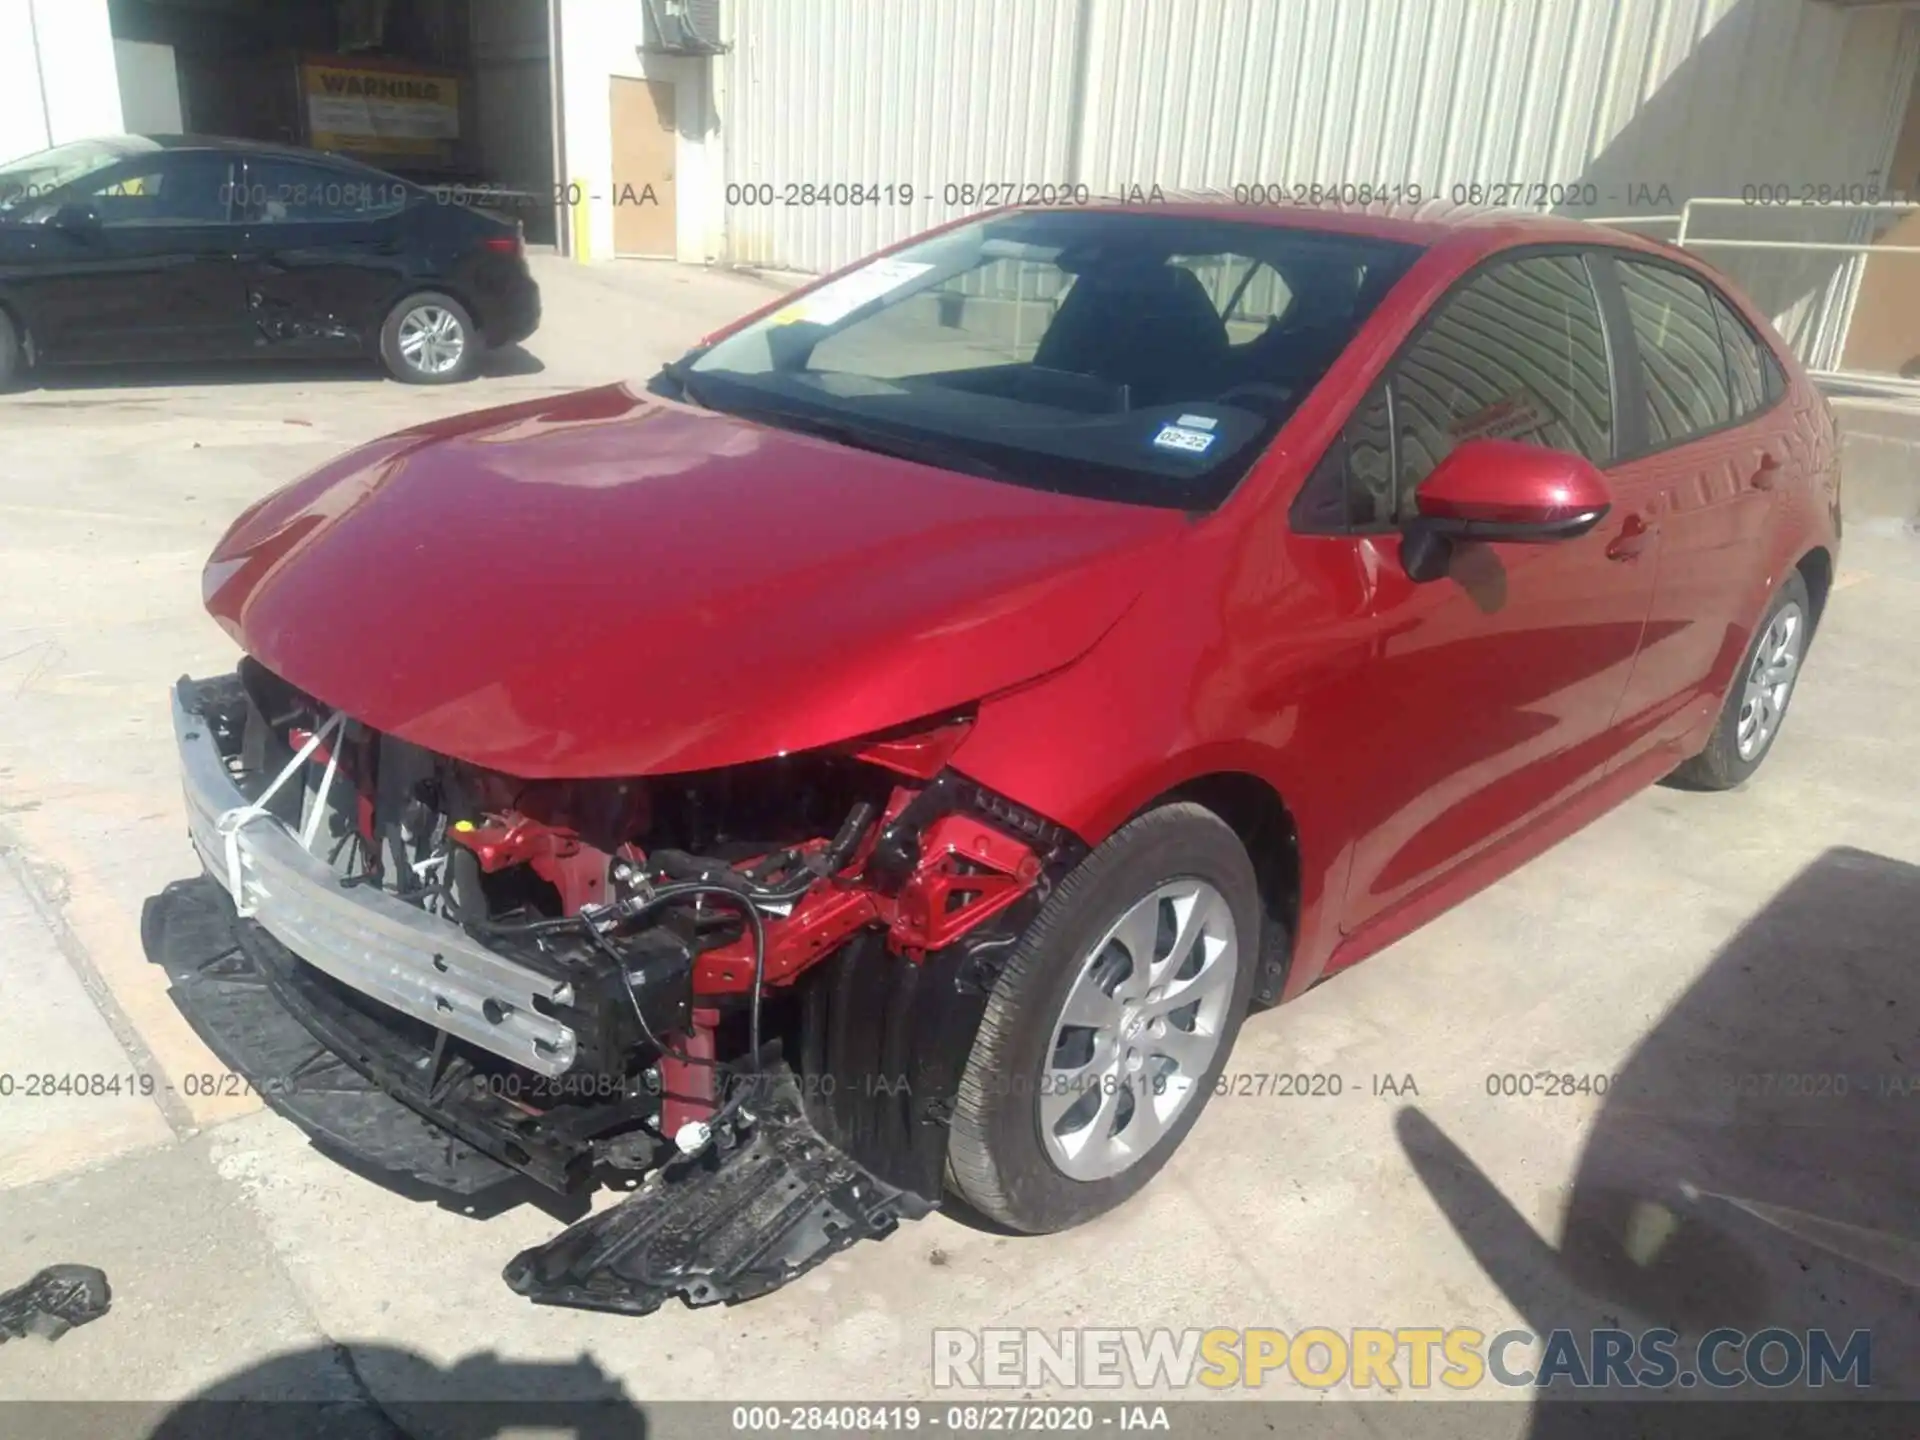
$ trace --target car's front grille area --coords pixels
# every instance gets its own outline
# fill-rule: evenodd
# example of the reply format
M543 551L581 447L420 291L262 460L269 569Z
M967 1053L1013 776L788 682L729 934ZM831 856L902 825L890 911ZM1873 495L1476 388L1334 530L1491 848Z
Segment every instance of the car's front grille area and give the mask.
M213 681L211 698L201 700L202 685L183 679L174 691L173 711L190 833L206 870L262 927L312 967L393 1009L545 1076L566 1072L576 1058L577 1036L553 1011L573 1004L572 985L526 968L482 945L457 925L372 884L348 885L326 859L306 849L294 829L299 813L241 816L253 805L214 736L232 736L218 702L232 694L232 680Z

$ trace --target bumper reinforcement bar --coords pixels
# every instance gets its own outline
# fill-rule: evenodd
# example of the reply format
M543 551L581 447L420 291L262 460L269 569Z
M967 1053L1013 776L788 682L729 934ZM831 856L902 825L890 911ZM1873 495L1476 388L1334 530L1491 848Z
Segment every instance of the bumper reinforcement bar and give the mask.
M233 822L252 807L215 743L211 726L200 712L202 689L237 683L229 678L208 683L182 678L174 687L172 710L191 838L209 873L225 887L235 871L249 911L270 934L310 964L380 1003L547 1077L563 1074L575 1063L578 1036L550 1012L573 1002L572 988L496 954L451 923L370 886L345 888L328 863L304 847L298 835L268 814L238 826Z

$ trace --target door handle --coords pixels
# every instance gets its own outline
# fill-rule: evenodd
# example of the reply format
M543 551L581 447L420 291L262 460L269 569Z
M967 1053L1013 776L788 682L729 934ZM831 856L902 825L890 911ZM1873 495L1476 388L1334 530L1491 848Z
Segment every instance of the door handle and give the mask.
M1776 487L1779 462L1771 452L1763 452L1754 473L1750 479L1750 487L1763 492L1772 490Z
M1639 558L1649 541L1656 532L1656 527L1649 524L1638 515L1629 515L1624 522L1621 529L1606 550L1607 559L1619 561L1629 561Z

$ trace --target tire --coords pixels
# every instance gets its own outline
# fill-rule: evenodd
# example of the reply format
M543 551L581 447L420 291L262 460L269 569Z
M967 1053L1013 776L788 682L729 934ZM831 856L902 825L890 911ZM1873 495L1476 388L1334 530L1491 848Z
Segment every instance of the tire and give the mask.
M1732 789L1747 780L1762 764L1778 736L1804 664L1813 629L1812 607L1804 579L1796 569L1777 587L1737 671L1707 746L1675 771L1670 778L1684 787L1714 791ZM1783 686L1758 686L1759 677L1770 667L1777 675L1781 634L1787 629L1792 661ZM1764 712L1756 715L1754 707L1763 690L1767 701Z
M1122 827L1069 874L1019 942L994 986L960 1085L948 1138L949 1187L981 1213L1018 1231L1041 1234L1073 1227L1116 1207L1143 1188L1177 1148L1202 1112L1238 1035L1259 968L1262 913L1254 867L1235 832L1213 812L1188 802L1150 810ZM1162 1015L1158 1022L1106 995L1146 991L1147 972L1136 973L1126 938L1113 932L1131 915L1155 922L1132 933L1165 970L1162 985L1218 975L1193 1005L1168 1009L1156 988L1143 998ZM1183 917L1212 916L1193 949L1213 958L1172 965L1174 928ZM1066 1024L1069 995L1076 999L1074 1015L1119 1013L1109 1046L1099 1030ZM1207 968L1220 965L1225 924L1230 924L1234 964L1230 975ZM1191 1068L1164 1073L1175 1046L1187 1054ZM1197 894L1183 912L1180 896L1201 886L1213 892ZM1090 1057L1091 1063L1063 1084L1065 1071ZM1127 1071L1127 1052L1139 1058L1140 1068Z
M23 340L18 327L5 309L0 307L0 393L4 393L14 388L22 378L25 368L25 358Z
M459 383L473 377L483 348L479 332L467 310L456 300L441 292L423 291L405 297L393 308L383 325L380 338L380 355L391 376L405 383L431 385ZM448 363L446 356L450 344L458 352ZM421 328L430 333L419 335Z

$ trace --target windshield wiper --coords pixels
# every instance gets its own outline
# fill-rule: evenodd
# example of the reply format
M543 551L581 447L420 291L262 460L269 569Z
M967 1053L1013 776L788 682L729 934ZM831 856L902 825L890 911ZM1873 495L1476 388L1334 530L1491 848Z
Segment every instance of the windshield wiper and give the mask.
M667 398L684 399L708 409L716 408L700 397L690 382L691 362L698 358L698 352L693 352L663 366L648 384L649 391L653 393L666 393L658 388L662 380L674 388Z
M850 447L905 460L997 480L1016 481L1020 478L1004 467L958 446L899 435L855 423L780 410L755 408L732 411L743 419L805 433Z
M1021 478L1004 467L957 446L908 437L852 422L772 407L718 403L694 386L692 364L702 352L693 352L663 366L647 387L655 393L666 393L657 388L663 383L674 388L667 398L686 400L704 409L781 429L787 429L879 454L992 479L1023 483Z

